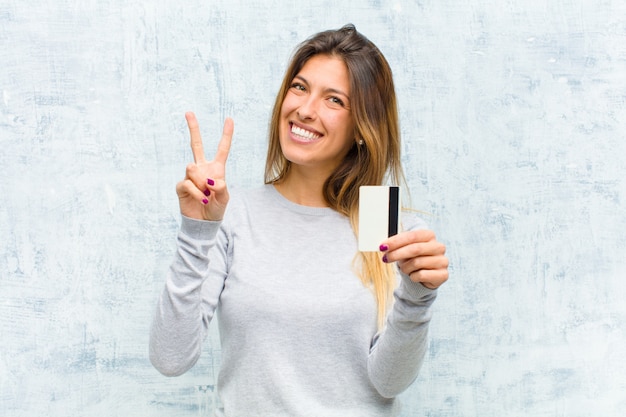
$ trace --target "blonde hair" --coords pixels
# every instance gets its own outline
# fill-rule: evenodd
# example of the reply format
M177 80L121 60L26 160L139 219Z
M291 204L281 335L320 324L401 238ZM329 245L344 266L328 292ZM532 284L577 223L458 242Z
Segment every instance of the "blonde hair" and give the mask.
M265 184L277 183L288 175L291 163L283 156L279 139L279 124L282 104L294 78L311 57L322 54L340 58L347 65L350 81L350 99L352 116L355 123L355 142L344 159L325 182L323 190L326 201L330 207L347 216L356 235L358 230L358 209L359 187L363 185L400 184L405 182L400 159L400 133L394 84L391 70L387 61L377 47L350 24L339 29L321 32L301 43L293 55L276 98L270 124L268 152L265 171ZM380 329L384 324L387 311L392 302L396 281L396 271L393 266L382 262L380 254L358 252L354 260L357 273L365 285L373 289L378 307L378 322ZM357 144L362 139L362 145Z

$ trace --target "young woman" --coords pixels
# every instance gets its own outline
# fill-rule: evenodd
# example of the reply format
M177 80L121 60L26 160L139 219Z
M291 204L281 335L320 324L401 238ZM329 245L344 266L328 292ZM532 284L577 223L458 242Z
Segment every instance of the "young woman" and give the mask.
M389 65L375 45L349 25L337 30L318 33L298 46L284 78L272 113L264 187L230 195L225 182L225 167L233 132L233 121L227 118L215 158L206 162L195 115L186 113L195 162L187 166L185 179L177 185L182 221L177 242L178 248L153 320L150 343L150 358L155 367L165 375L181 375L197 362L211 320L217 312L223 357L218 379L219 416L306 416L341 417L392 416L398 412L395 398L415 380L425 354L431 309L438 287L448 279L446 249L420 219L409 213L402 213L402 232L380 243L380 253L362 253L357 251L358 186L402 182L398 120L393 82Z

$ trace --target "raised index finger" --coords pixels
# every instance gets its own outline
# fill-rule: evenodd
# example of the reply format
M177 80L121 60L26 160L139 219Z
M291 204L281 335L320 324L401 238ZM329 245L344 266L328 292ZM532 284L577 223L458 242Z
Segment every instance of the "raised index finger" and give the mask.
M191 147L195 163L198 163L206 161L203 148L202 139L200 134L199 125L194 113L192 112L187 112L185 116L188 126L190 134L191 143Z
M224 123L223 133L220 141L218 145L218 148L216 153L215 160L225 164L230 150L234 128L234 123L231 118L227 118Z

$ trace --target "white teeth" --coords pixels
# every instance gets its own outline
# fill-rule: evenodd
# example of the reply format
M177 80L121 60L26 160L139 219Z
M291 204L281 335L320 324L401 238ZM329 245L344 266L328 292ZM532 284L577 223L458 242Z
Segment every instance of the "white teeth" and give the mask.
M294 125L292 125L292 127L291 131L296 135L302 138L309 140L314 140L320 137L320 135L314 134L314 133L301 128Z

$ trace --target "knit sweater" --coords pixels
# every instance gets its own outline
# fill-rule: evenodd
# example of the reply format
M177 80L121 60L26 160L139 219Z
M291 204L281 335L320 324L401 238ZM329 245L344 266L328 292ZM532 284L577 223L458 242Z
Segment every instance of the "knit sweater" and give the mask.
M217 385L220 404L216 416L239 417L269 416L310 417L377 417L398 415L399 407L395 398L414 381L425 356L428 326L436 291L430 290L399 272L395 299L382 332L377 329L377 307L372 290L366 287L354 272L353 262L357 251L357 242L348 218L331 209L297 205L283 197L271 184L243 193L233 192L222 222L199 221L183 217L177 240L177 251L156 309L150 336L150 359L158 370L168 376L180 375L192 367L199 358L211 319L218 313L222 358ZM403 213L403 230L424 228L425 224L415 216Z

